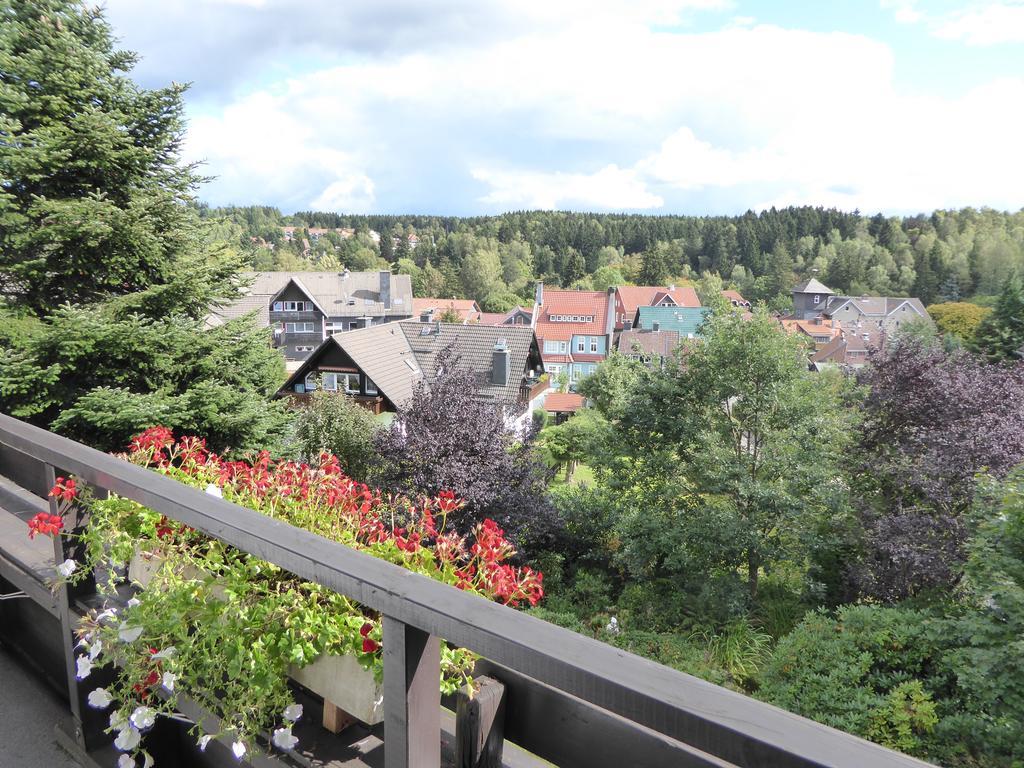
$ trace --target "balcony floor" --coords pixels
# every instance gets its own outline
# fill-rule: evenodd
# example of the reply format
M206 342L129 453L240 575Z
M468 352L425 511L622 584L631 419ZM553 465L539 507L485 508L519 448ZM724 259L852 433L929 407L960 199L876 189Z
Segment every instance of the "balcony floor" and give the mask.
M0 644L0 768L80 768L80 764L74 760L58 745L54 733L55 725L66 717L66 707L54 692L20 665L17 659Z

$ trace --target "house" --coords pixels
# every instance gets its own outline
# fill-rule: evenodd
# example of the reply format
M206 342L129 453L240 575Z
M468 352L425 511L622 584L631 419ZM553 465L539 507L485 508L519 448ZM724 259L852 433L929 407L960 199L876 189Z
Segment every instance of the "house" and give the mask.
M409 275L393 275L390 271L370 272L261 272L244 275L252 282L242 298L213 310L207 320L211 326L253 312L259 324L274 329L274 343L282 352L291 371L327 338L340 332L413 317L411 281Z
M565 370L571 384L594 372L598 364L606 358L610 350L614 326L615 288L609 288L607 292L548 289L541 282L536 285L535 316L535 328L544 363L544 370L551 375L552 380Z
M821 315L841 324L842 328L852 332L867 331L882 331L889 335L896 332L903 323L924 318L930 322L930 318L922 302L918 298L898 297L838 296L817 280L813 278L795 287L793 293L794 310L788 319L810 320Z
M885 335L883 331L874 330L857 333L844 333L819 349L812 355L810 360L812 369L820 371L833 366L838 366L846 370L857 370L865 365L871 352L884 346Z
M533 323L533 312L520 306L517 306L508 312L502 313L492 313L480 312L479 323L487 325L520 325L531 326Z
M633 323L633 329L640 329L654 331L678 331L680 341L689 338L695 338L699 336L699 329L707 315L711 312L710 308L698 307L652 306L639 306L636 312Z
M432 322L440 319L442 315L455 313L463 324L479 322L481 313L479 307L473 299L412 298L413 316L423 322Z
M420 381L429 384L437 375L436 359L441 351L452 345L459 356L459 366L473 372L479 383L479 397L505 406L511 423L525 420L541 403L548 384L541 381L542 361L538 343L531 328L519 326L503 327L405 321L372 326L336 335L324 340L287 380L277 394L300 399L319 388L347 394L374 412L397 411L407 404Z
M551 392L546 395L543 405L543 410L553 417L555 424L563 423L576 412L584 407L584 399L580 394L569 392L565 393L557 392Z
M655 368L663 368L666 360L672 356L680 344L680 335L678 330L657 330L632 328L622 331L617 340L616 350L621 354Z
M789 317L780 317L779 321L783 328L789 332L807 337L814 343L815 349L819 350L830 343L841 335L841 323L831 318L820 315L810 319L806 320Z
M671 285L667 287L643 286L620 286L615 288L615 331L622 330L632 323L639 307L644 306L700 307L701 304L694 289L688 286L678 287Z
M721 295L733 306L742 310L750 311L752 306L750 301L746 300L737 290L726 289L721 291Z

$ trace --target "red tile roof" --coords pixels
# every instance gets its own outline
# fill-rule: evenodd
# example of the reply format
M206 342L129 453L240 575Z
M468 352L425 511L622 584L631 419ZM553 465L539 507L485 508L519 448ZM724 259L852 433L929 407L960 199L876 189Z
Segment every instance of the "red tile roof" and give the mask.
M608 304L607 293L595 291L571 291L545 288L536 327L536 334L539 340L547 339L569 341L573 335L601 336L606 334L606 324ZM553 316L567 316L595 317L592 322L570 322L549 320Z
M552 392L545 397L544 404L544 409L549 412L575 412L583 407L583 397L575 393L568 393Z
M456 312L463 323L478 321L481 313L474 300L464 299L418 298L413 298L413 312L418 317L422 312L434 311L439 315L450 309Z
M748 301L737 291L729 289L721 291L721 295L736 306L740 306L751 307L750 302Z
M694 289L689 286L676 287L654 286L619 286L615 289L617 293L616 310L617 315L615 325L617 329L621 329L626 320L632 321L639 306L656 306L668 296L676 306L685 307L701 307L700 301Z

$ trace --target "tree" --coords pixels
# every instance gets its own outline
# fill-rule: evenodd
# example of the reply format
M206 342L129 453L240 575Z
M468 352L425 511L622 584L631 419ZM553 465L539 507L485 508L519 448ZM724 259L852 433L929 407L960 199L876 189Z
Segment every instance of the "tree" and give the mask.
M976 304L964 302L947 302L929 306L927 310L940 332L944 334L951 334L963 341L971 341L983 320L992 312L991 308L983 307Z
M657 243L642 254L642 265L639 277L640 284L654 286L664 285L670 274L669 252L667 244Z
M507 425L503 405L478 398L478 382L473 372L461 366L457 348L451 347L440 352L435 365L439 373L429 385L419 382L408 404L398 414L391 427L378 433L375 442L383 462L377 470L378 485L408 494L436 495L442 491L452 491L467 504L447 523L464 532L485 518L492 518L521 545L549 542L556 529L556 520L546 494L546 474L531 442L518 439Z
M584 258L576 249L570 248L565 260L565 266L562 272L562 279L561 284L568 287L586 275L586 266Z
M299 454L303 461L315 466L323 452L337 456L346 474L356 480L365 482L375 458L373 438L377 425L373 414L346 395L321 390L317 390L298 412L294 429L294 438Z
M959 580L965 553L963 549L970 528L966 516L976 492L976 475L984 469L1000 479L1024 458L1024 362L1012 367L991 366L962 351L947 353L938 345L924 346L909 343L893 345L860 371L859 382L871 389L860 408L862 419L852 453L851 474L865 532L863 560L852 569L853 580L865 594L892 601L925 591L948 587Z
M602 266L595 271L592 277L593 290L605 292L610 287L614 287L624 285L626 281L620 270L612 266Z
M169 281L181 255L199 246L194 211L186 205L198 180L191 166L179 164L179 149L184 129L182 95L186 87L177 84L158 90L139 89L126 75L138 57L114 48L115 41L101 11L62 0L6 0L0 4L0 34L0 145L0 294L15 306L39 316L66 302L81 303L137 291Z
M183 129L180 85L155 91L140 90L125 74L136 60L133 54L114 52L112 35L100 12L63 0L0 1L0 136L0 201L0 284L8 304L0 306L0 409L104 449L122 450L133 434L158 423L205 436L212 448L244 450L275 446L287 420L282 404L268 402L284 377L282 357L270 347L270 334L245 317L208 328L204 322L212 307L239 295L241 256L216 244L187 196L199 180L192 167L177 164Z
M1019 276L1013 273L1006 281L993 312L980 323L975 334L973 348L991 362L1011 361L1024 359L1024 287Z
M551 465L558 470L565 469L565 484L570 483L578 464L592 454L595 444L600 444L608 425L603 418L590 408L583 408L561 424L548 426L540 433L538 440L539 445Z
M482 303L487 296L498 291L505 291L505 285L502 279L502 269L500 257L497 250L487 247L475 249L466 256L463 262L461 272L462 283L466 296Z

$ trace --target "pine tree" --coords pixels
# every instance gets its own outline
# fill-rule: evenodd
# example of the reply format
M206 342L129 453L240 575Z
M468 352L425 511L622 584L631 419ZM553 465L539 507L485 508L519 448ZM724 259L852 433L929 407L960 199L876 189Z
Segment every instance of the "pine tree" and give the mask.
M284 407L267 401L283 380L283 360L269 345L269 334L246 317L207 328L211 307L238 296L241 256L211 243L211 235L188 196L199 180L191 167L177 164L183 132L181 85L154 91L139 89L127 76L135 55L114 50L114 38L100 11L66 0L0 0L0 189L0 410L105 449L123 449L132 434L159 423L207 437L212 449L273 447L285 428Z
M1020 277L1015 274L1010 276L1005 283L994 310L979 326L974 337L973 349L992 362L1000 362L1024 359L1024 290Z

